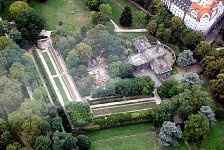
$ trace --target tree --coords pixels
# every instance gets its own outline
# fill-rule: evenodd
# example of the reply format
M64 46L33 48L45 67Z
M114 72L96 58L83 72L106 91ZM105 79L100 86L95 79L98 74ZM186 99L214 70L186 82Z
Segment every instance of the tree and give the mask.
M176 62L177 62L178 65L182 67L186 67L191 65L195 63L196 61L193 57L193 53L189 50L185 50L181 53L180 54Z
M25 10L31 9L33 9L29 7L28 3L21 1L16 1L10 5L9 10L11 16L14 20L16 18L18 14Z
M146 13L145 13L142 11L135 11L133 14L133 24L134 22L135 26L140 27L144 26L146 23Z
M102 4L106 4L107 2L107 0L87 0L86 3L87 6L89 7L91 11L98 11L99 10L99 6Z
M131 7L126 6L123 11L119 20L120 25L126 27L127 27L131 26L132 22L132 12L130 8Z
M121 63L119 67L119 71L118 72L117 77L119 77L123 79L124 78L132 78L133 76L133 71L134 71L132 66L130 64L122 63Z
M164 24L160 24L159 23L158 28L156 32L156 36L160 38L164 37L163 36L164 28Z
M86 66L82 65L78 66L76 69L75 67L71 69L70 70L71 75L74 77L79 79L85 77L87 74L88 76L88 71Z
M142 76L144 77L138 77L133 79L137 82L137 83L139 90L142 95L151 95L154 89L154 82L155 81L151 80L151 78L147 76Z
M213 111L210 106L202 106L200 109L199 114L201 114L207 117L208 121L210 126L214 126L216 121L215 117L215 113Z
M0 36L4 36L5 35L5 33L8 33L10 29L10 25L9 22L7 20L2 20L2 21L0 21ZM1 3L1 0L0 0L0 3ZM0 6L0 7L2 7ZM1 5L1 4L0 5ZM1 11L1 10L0 11Z
M190 115L187 121L185 121L183 136L184 139L188 141L197 141L204 137L208 134L209 130L209 123L207 119L204 115L199 114L193 115L192 113L191 117Z
M40 135L42 136L40 136L37 138L34 146L35 150L51 150L51 141L48 137L44 136Z
M22 36L21 32L13 30L10 30L9 34L10 38L15 42L18 42L22 40Z
M47 99L47 92L44 87L39 87L35 89L34 88L32 95L34 99L39 100L45 102L47 101L44 99Z
M80 59L89 59L91 57L92 53L92 48L88 45L82 42L78 44L77 43L75 50L80 57Z
M195 31L191 29L187 28L185 28L182 33L181 39L184 45L185 46L190 49L195 49L196 45L202 41L204 39L202 33L199 31Z
M17 81L13 79L10 79L5 76L4 76L0 78L0 88L1 86L0 93L0 102L1 106L3 106L7 114L8 114L19 107L21 100L22 102L23 96L21 88L21 84Z
M213 50L210 44L204 41L201 41L196 47L194 50L194 54L200 58L204 57L206 55L212 54L211 53Z
M104 87L98 87L94 89L92 93L92 97L94 98L98 98L105 97L106 94L105 91Z
M214 79L210 81L211 86L213 93L218 99L218 100L223 101L224 101L224 73L221 73L217 75L217 79Z
M13 42L10 38L8 38L5 36L1 36L0 39L0 51L4 50L6 47L14 43Z
M162 85L158 88L158 95L159 93L160 97L165 98L170 98L174 96L179 94L180 93L184 91L184 89L182 85L180 84L179 83L177 80L172 79L168 79L164 81Z
M5 66L6 69L9 69L12 65L14 62L18 62L23 63L24 60L22 55L24 52L24 50L20 48L17 44L14 43L14 44L7 46L2 52L2 54L6 61Z
M174 146L178 145L177 139L180 138L182 138L182 133L181 128L176 126L175 123L169 121L165 121L160 129L159 137L159 141L161 145L166 146L174 145Z
M76 148L77 139L74 137L73 137L71 133L61 132L57 131L55 132L54 133L52 139L53 143L52 144L53 150L71 150Z
M109 64L108 68L109 74L112 78L118 77L117 76L119 72L119 67L121 64L121 62L111 62L113 63Z
M201 80L199 75L195 72L188 72L188 74L187 72L181 80L181 82L186 84L189 85L198 84L202 84L203 82L203 80Z
M28 10L23 10L18 13L15 19L15 20L17 24L17 29L18 27L19 32L21 32L23 40L25 40L32 44L32 43L36 43L36 42L38 38L39 34L44 27L45 23L46 22L42 19L36 14L35 13L33 9L26 9Z
M148 23L147 28L148 32L151 34L155 34L155 33L157 29L157 24L156 20L152 20Z
M79 150L88 150L90 146L90 140L87 136L83 135L79 135L78 137L77 135L77 145L79 148Z
M57 116L53 118L51 118L51 125L52 131L56 131L59 130L57 131L61 130L62 120L62 118L58 116Z
M182 21L180 17L176 16L173 16L171 19L170 24L170 28L172 31L173 32L180 32L184 27L183 21Z
M163 32L162 39L163 39L167 42L170 41L171 37L172 37L172 33L171 29L167 28L165 28Z
M139 95L140 93L137 83L134 79L130 79L126 78L127 79L123 79L121 82L117 83L116 89L116 93L119 94L126 96L135 95Z
M42 117L40 120L40 129L42 133L42 134L47 135L48 133L51 129L51 125L49 116L45 116L47 117Z
M173 109L180 113L181 116L185 119L186 119L192 114L197 113L202 106L212 106L213 102L212 104L213 101L210 96L208 92L206 91L204 91L203 87L202 87L198 85L194 85L189 89L185 89L184 92L183 92L176 96L172 98L172 103Z
M10 70L10 76L15 79L16 79L22 83L25 84L29 83L28 82L31 78L29 74L26 70L25 66L23 65L19 62L15 62L9 70Z
M169 103L161 103L160 105L156 105L156 106L152 111L152 120L154 124L154 125L159 126L163 124L163 122L167 121L171 121L173 111L171 107L171 104Z
M79 57L76 51L74 50L73 50L69 52L66 58L66 63L69 69L71 69L78 66L79 61Z
M67 109L73 124L79 126L83 125L92 121L93 117L90 110L90 106L88 102L89 101L84 101L80 102L70 102L69 105L66 106Z
M120 78L116 78L114 79L110 79L106 81L105 90L106 95L109 96L114 96L116 93L116 86L120 81L121 83L121 79Z
M14 142L11 144L7 145L6 150L22 150L22 148L21 144L18 143L20 142ZM25 148L24 150L26 150Z
M111 17L112 17L112 13L111 8L109 4L102 4L99 6L99 10L101 11L98 12L94 12L91 14L92 22L94 26L98 24L105 24L110 21Z

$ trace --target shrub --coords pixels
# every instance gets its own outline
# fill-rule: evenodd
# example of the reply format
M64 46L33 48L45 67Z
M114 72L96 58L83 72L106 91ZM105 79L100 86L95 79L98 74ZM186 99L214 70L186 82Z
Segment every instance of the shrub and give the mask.
M92 93L92 97L94 98L98 98L105 97L106 94L105 91L104 87L97 87L99 88L95 88Z
M88 137L84 135L81 135L77 136L77 145L79 148L79 150L88 150L90 145L90 141Z
M92 121L93 120L93 116L90 111L90 106L88 102L89 101L83 101L81 102L71 102L66 106L69 114L71 118L73 124L79 126L86 124Z
M82 128L84 131L94 132L100 130L100 125L89 125L91 126L86 126Z

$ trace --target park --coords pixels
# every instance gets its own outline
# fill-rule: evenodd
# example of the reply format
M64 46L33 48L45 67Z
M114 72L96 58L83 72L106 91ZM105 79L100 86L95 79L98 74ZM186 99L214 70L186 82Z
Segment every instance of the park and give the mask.
M153 150L166 149L177 150L210 149L221 150L223 141L224 117L223 103L223 49L220 44L223 32L217 32L213 43L206 41L203 30L192 29L191 24L173 12L173 9L180 6L167 5L166 1L152 0L60 0L23 0L19 1L13 0L0 1L0 104L0 122L1 148L6 150L15 149L62 149L69 150L73 149L88 150L119 150L130 149ZM194 9L193 6L203 8L201 2L190 2L186 7ZM186 11L185 15L189 21L191 11ZM199 22L195 27L202 29Z

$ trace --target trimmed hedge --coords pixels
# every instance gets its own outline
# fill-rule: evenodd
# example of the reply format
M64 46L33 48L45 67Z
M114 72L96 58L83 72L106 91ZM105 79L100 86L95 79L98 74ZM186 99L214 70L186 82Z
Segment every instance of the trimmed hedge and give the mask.
M82 127L81 129L88 132L92 132L100 130L100 125L90 125L88 126Z
M128 123L145 121L151 121L151 112L153 112L149 109L150 110L146 110L134 112L130 112L120 113L104 116L96 117L95 120L95 124L99 124L102 127L107 127L119 125L125 123L129 122Z

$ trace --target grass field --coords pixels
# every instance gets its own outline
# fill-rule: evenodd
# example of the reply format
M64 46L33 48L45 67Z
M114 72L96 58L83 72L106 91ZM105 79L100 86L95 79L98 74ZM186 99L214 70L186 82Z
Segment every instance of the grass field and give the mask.
M90 150L141 150L155 150L159 149L157 142L157 136L155 132L153 132L153 128L150 124L146 123L142 123L144 124L131 125L131 126L120 127L102 130L100 131L88 134L91 140L91 145Z
M38 57L35 51L33 54L35 61L37 64L40 71L41 75L44 79L44 81L50 94L53 101L55 105L60 105L60 104L57 100L50 84L47 78L44 70ZM40 78L38 81L40 85L41 83ZM42 84L41 86L43 86Z
M37 1L32 1L31 6L39 16L46 20L46 29L51 30L55 30L57 26L59 21L62 21L64 24L64 28L67 30L73 31L79 28L85 24L88 14L89 16L89 12L90 11L86 10L85 4L85 0L49 0L45 3L41 3Z
M47 52L43 52L42 55L44 58L48 66L49 70L51 73L51 75L56 75L56 72L54 67L51 61Z
M69 102L68 98L65 92L61 82L59 78L58 77L54 77L54 79L56 86L57 86L60 93L63 99L64 103L65 103Z
M134 11L139 11L140 9L131 3L127 0L108 0L108 2L112 8L112 19L118 26L119 24L119 19L121 15L124 8L124 7L129 6L131 9L133 14ZM131 27L132 28L136 28L133 24Z

